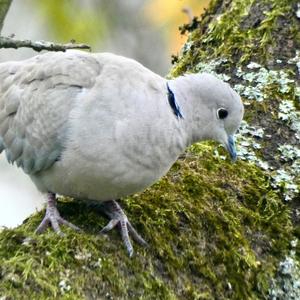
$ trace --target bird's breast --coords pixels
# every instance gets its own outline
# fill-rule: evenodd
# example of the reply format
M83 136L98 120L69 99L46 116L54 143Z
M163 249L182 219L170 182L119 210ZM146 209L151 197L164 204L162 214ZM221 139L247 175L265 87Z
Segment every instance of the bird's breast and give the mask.
M164 94L158 93L157 98L149 97L142 100L130 90L128 97L123 97L118 103L117 108L115 101L109 101L105 94L110 92L106 89L102 92L103 102L93 97L78 102L76 108L72 111L69 121L69 134L60 160L36 178L37 185L41 190L46 189L59 194L80 198L86 198L104 201L126 196L143 190L161 178L169 169L186 146L184 132L180 130L179 122L170 109ZM121 94L127 95L125 89ZM141 90L139 94L143 94Z
M167 172L176 158L167 158L163 161L161 160L162 154L158 149L151 151L147 150L143 153L140 149L119 149L118 153L112 151L99 153L98 159L77 155L74 158L74 152L70 153L65 153L61 161L54 164L52 168L40 174L34 181L38 181L38 187L43 191L51 191L60 194L77 198L85 198L103 201L113 199L117 199L143 190L154 183Z

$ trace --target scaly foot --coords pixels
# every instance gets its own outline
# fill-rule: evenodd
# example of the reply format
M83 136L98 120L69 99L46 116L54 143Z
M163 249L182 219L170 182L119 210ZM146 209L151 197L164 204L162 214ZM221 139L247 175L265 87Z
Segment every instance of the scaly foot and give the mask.
M76 230L80 230L80 228L71 223L67 221L61 217L57 208L56 198L54 193L48 193L47 197L48 197L46 212L45 216L40 224L36 230L36 233L43 233L50 224L51 226L55 232L61 235L63 235L63 234L60 229L60 225L62 224L70 227Z
M122 209L116 201L112 200L111 201L107 201L103 203L103 210L111 219L107 225L99 232L105 233L113 229L117 225L119 225L122 238L126 248L130 257L133 255L133 247L129 238L129 233L132 235L133 239L143 246L147 245L146 241L140 236L131 224Z

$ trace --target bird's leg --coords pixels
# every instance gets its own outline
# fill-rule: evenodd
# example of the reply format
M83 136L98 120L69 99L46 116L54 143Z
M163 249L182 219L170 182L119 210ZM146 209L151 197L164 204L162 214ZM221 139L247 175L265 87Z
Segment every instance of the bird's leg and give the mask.
M56 195L53 193L48 192L47 197L48 200L47 205L46 212L45 216L40 224L36 230L36 233L43 233L50 224L51 226L55 232L61 235L62 235L60 228L59 224L60 225L62 224L70 227L76 230L80 230L78 227L69 222L65 220L61 217L57 208Z
M113 200L103 202L103 210L111 219L107 225L99 232L105 233L113 229L117 225L119 225L120 230L123 241L130 257L132 256L133 252L133 248L131 242L129 238L129 232L135 241L144 246L148 245L147 244L144 239L140 236L131 224L128 219L124 212L117 202Z

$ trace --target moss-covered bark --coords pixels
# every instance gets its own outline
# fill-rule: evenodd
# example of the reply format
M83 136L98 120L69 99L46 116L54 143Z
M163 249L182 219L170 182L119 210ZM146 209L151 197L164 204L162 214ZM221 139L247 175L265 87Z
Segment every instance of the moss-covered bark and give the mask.
M7 13L9 8L12 1L13 0L0 0L0 33L1 33L5 17Z
M239 134L239 150L241 158L235 165L224 159L222 150L209 143L192 146L164 178L143 193L123 199L121 203L132 222L149 243L147 250L135 245L136 255L130 260L116 231L104 237L97 234L107 220L99 214L97 204L62 199L59 206L62 215L83 229L82 233L76 233L65 228L66 237L59 237L51 232L38 236L33 233L41 219L42 212L32 216L21 226L13 230L5 230L0 233L0 296L10 299L188 299L267 299L274 295L275 299L291 299L292 292L297 297L297 261L299 253L296 239L300 232L298 225L299 180L298 125L299 117L297 110L300 93L297 84L299 77L296 49L300 47L298 35L300 25L296 15L297 1L273 0L215 0L200 20L181 29L190 31L190 37L171 73L175 76L187 72L210 71L229 81L242 94L246 107L246 117ZM293 272L285 272L286 255L293 263ZM290 284L291 289L282 293L281 285Z

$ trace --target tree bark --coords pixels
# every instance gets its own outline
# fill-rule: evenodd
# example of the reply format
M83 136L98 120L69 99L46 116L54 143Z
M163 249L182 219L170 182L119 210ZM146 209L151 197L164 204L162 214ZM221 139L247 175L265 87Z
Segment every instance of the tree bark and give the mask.
M296 240L300 237L299 202L299 139L300 135L299 106L300 33L299 10L298 0L212 0L210 7L201 18L181 27L182 32L189 32L189 39L179 56L172 59L176 62L171 72L172 77L188 72L211 72L229 82L242 95L245 106L245 120L237 136L240 160L234 165L225 159L222 150L209 143L193 145L163 179L143 193L126 198L121 203L132 222L149 243L149 249L140 248L135 244L136 255L129 259L118 236L110 235L107 239L96 234L107 221L98 212L97 204L62 199L59 209L64 217L85 230L82 234L66 231L66 236L62 238L49 233L39 237L33 233L43 214L37 213L16 229L5 229L0 234L0 296L9 299L39 298L98 299L112 298L125 299L300 299L299 245Z
M298 163L300 127L299 118L300 96L300 33L300 5L298 1L280 0L247 0L243 1L235 0L227 1L215 0L203 16L201 21L194 20L194 24L181 27L182 32L191 31L191 37L177 63L171 73L176 76L187 71L192 71L196 72L213 68L215 72L226 76L229 82L244 98L246 107L245 118L248 124L264 130L264 135L260 137L261 149L253 149L259 158L269 165L268 169L273 175L281 171L288 172L287 181L279 184L292 197L286 196L290 199L299 195L299 168L295 167L294 172L288 169L292 162ZM288 192L288 180L292 180L297 187L293 186ZM285 147L279 147L283 145L289 145L290 151ZM255 67L251 62L261 64ZM291 192L295 187L295 193ZM215 65L211 66L212 61Z
M2 28L4 23L5 17L7 13L12 2L12 0L0 0L0 33L1 35Z

